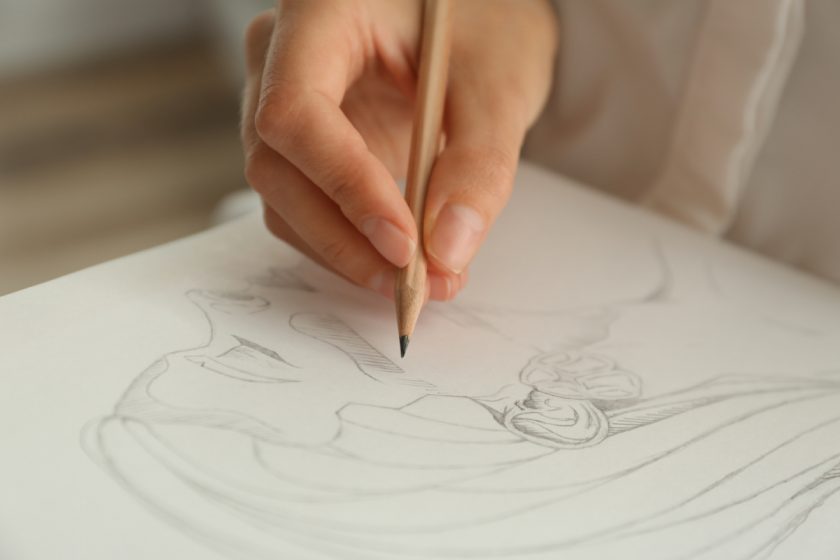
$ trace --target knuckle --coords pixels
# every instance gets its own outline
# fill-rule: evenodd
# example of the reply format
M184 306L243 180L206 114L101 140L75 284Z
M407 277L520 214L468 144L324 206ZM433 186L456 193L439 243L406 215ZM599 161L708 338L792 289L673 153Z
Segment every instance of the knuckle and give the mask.
M255 191L264 196L267 193L270 182L269 178L270 174L271 156L266 148L259 146L251 151L246 158L244 172L245 178L247 182Z
M330 182L328 196L345 211L348 208L349 204L353 199L353 192L354 190L352 182L345 177L342 177Z
M352 173L348 173L341 169L337 169L330 173L329 177L325 180L323 188L328 197L337 204L345 214L352 212L359 197L357 182Z
M271 234L280 239L287 240L287 227L285 223L279 215L268 207L265 207L263 214L263 221L266 227Z
M294 87L276 84L267 86L262 93L260 102L255 114L255 127L259 136L266 140L271 139L276 146L280 147L286 145L296 136L300 119L301 105L302 101L298 91Z
M321 253L326 260L331 263L342 263L348 255L350 247L346 240L338 238L329 241L323 244L321 248Z
M331 158L329 162L324 163L321 189L342 209L345 214L351 213L360 205L364 204L365 165L364 160L366 155L356 148L355 139L350 138L347 142L343 142L344 148L343 157L337 158Z

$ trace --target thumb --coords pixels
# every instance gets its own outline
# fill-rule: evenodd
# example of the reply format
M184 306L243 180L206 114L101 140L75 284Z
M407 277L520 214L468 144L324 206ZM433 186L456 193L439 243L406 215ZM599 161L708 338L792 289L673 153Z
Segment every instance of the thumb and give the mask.
M473 101L460 105L452 101L448 107L446 146L437 158L430 180L424 219L424 241L426 253L435 268L451 273L458 274L465 270L477 251L494 221L507 202L511 191L525 128L513 119L508 122L498 116L505 111L494 111L485 103L484 108Z

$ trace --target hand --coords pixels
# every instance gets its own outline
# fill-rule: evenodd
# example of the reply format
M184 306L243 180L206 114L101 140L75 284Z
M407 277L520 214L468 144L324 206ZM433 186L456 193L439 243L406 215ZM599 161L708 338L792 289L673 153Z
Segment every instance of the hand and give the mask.
M406 174L412 123L422 2L418 0L283 0L283 9L259 15L247 32L247 80L243 106L242 133L248 183L263 197L267 227L276 235L353 282L391 296L393 291L395 267L406 266L417 246L418 230L395 181ZM429 263L430 298L452 298L464 285L468 265L509 196L524 135L542 108L551 80L556 42L556 20L547 0L457 0L452 3L453 36L444 126L445 144L431 175L422 234Z

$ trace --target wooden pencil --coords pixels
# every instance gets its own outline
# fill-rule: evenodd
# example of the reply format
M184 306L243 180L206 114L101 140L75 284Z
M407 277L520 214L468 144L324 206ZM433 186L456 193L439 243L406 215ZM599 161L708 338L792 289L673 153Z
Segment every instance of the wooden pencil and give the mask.
M397 273L396 280L395 297L401 356L404 356L421 310L425 302L427 271L423 242L424 212L428 182L435 159L439 151L446 90L451 36L450 24L450 0L426 0L424 6L418 80L418 93L414 117L405 197L414 217L419 232L417 249L411 262Z

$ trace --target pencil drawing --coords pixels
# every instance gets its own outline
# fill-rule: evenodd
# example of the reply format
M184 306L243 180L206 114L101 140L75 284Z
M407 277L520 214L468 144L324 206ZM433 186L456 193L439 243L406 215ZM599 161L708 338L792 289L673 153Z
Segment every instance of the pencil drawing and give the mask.
M399 374L404 371L380 353L365 340L343 322L331 315L308 313L300 313L292 316L289 323L297 331L319 340L340 350L354 362L359 370L373 379L378 380L375 376L367 372L371 370L384 373Z
M635 333L634 315L673 334L686 311L671 299L679 282L663 264L662 282L639 300L537 315L473 304L430 306L426 313L443 334L488 350L480 371L457 376L446 366L396 364L366 334L373 331L350 313L325 309L318 289L289 269L251 277L247 288L233 291L192 290L186 295L203 312L209 337L203 345L166 354L137 376L108 416L91 421L81 434L84 451L124 488L169 525L233 558L404 558L611 558L771 558L786 540L803 529L812 513L840 493L840 356L832 367L777 359L769 348L764 362L747 362L725 346L698 378L662 375L627 365L639 361ZM533 323L551 339L531 338L520 324ZM819 332L788 333L784 336L814 337L815 348L823 348ZM717 314L707 300L695 307ZM705 340L697 325L689 336ZM773 328L762 316L756 323Z

